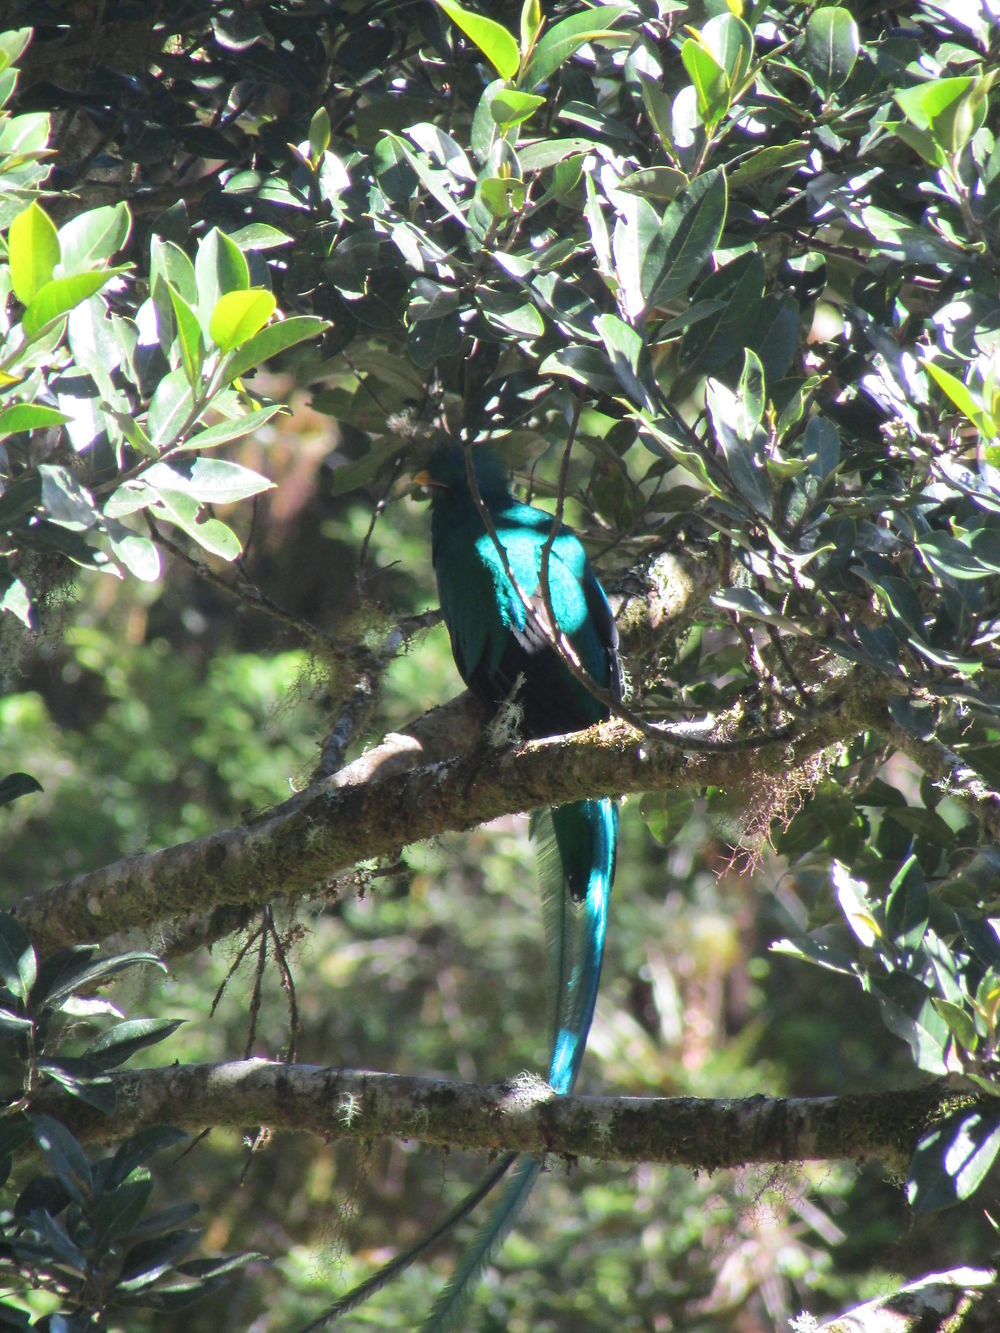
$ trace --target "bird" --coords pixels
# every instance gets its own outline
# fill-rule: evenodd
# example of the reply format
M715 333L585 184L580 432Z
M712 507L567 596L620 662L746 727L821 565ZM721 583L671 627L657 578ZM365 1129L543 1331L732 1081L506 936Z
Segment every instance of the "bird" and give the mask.
M622 693L617 631L610 606L577 535L547 512L517 500L501 460L489 447L468 448L446 443L436 448L412 480L430 494L432 556L442 614L460 676L489 712L526 739L563 735L607 719ZM541 879L551 1012L551 1038L548 1083L557 1096L573 1091L586 1046L597 997L616 860L619 809L613 799L576 800L550 810L551 835L542 821ZM340 1300L323 1317L344 1313L384 1286L463 1220L507 1173L511 1172L500 1198L443 1289L422 1328L432 1331L454 1328L484 1266L513 1225L542 1167L539 1158L509 1153L500 1158L471 1192L428 1234Z

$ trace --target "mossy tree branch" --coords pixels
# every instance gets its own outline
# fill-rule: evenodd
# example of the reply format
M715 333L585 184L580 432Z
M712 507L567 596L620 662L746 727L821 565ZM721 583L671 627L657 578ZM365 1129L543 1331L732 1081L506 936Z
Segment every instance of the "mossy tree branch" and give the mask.
M903 1169L927 1124L956 1104L974 1100L942 1080L910 1090L829 1097L712 1099L687 1097L556 1096L543 1081L525 1076L510 1082L485 1086L414 1076L285 1064L255 1059L216 1065L201 1064L112 1073L118 1108L112 1118L53 1089L33 1099L33 1110L57 1115L82 1139L118 1138L155 1124L170 1123L196 1131L209 1126L243 1130L247 1124L309 1132L328 1140L413 1139L425 1144L491 1152L511 1150L621 1163L653 1162L709 1170L765 1163L878 1159L894 1170Z
M465 696L431 713L347 767L250 822L165 849L120 860L23 900L16 914L40 951L154 926L191 914L232 907L251 908L276 899L320 891L339 873L363 860L398 855L401 847L450 830L466 830L505 814L599 795L719 787L753 807L770 785L788 782L790 773L822 772L828 754L882 717L887 725L890 682L856 668L825 688L815 714L760 735L742 731L738 713L719 719L712 731L676 730L645 736L616 721L571 736L532 742L513 752L485 746L477 706Z

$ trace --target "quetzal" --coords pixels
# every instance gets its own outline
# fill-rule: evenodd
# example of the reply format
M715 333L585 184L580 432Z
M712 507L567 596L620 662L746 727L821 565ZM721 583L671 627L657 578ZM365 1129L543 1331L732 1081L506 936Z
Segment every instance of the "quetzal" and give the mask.
M542 627L549 623L547 604L584 670L610 699L621 699L616 625L606 598L576 534L562 525L551 540L547 562L548 600L542 583L544 552L556 522L550 514L516 500L498 458L482 448L472 450L477 489L492 522L496 540L489 533L468 484L465 455L459 447L438 448L415 481L431 491L432 549L441 607L458 671L491 713L508 707L522 739L568 734L608 717L610 711L574 674ZM553 1021L548 1081L555 1094L571 1092L582 1060L596 1002L616 855L618 810L608 798L569 803L550 811L559 873L543 873L543 899ZM423 1239L336 1303L326 1317L344 1312L368 1297L429 1249L463 1219L516 1162L517 1166L494 1210L460 1262L423 1328L455 1327L462 1306L489 1255L510 1229L541 1168L537 1159L509 1154L499 1160L480 1184Z

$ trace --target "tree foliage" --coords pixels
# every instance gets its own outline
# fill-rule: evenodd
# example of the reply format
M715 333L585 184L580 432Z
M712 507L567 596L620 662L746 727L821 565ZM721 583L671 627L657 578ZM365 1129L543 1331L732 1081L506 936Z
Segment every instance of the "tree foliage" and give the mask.
M999 1140L1000 950L995 927L1000 819L1000 149L996 141L999 16L991 0L883 11L855 4L509 3L186 4L169 18L113 3L46 10L11 0L0 47L0 652L10 910L0 933L4 1034L19 1061L3 1150L27 1174L39 1149L51 1175L20 1179L5 1221L3 1260L22 1284L56 1291L67 1318L117 1319L114 1292L149 1290L180 1260L183 1294L221 1279L225 1261L185 1259L192 1232L135 1278L126 1258L148 1189L144 1160L172 1140L123 1136L111 1158L88 1158L66 1122L31 1107L47 1079L115 1122L113 1064L172 1032L161 991L149 995L157 1016L64 1057L35 1039L53 1006L33 949L79 949L141 921L177 957L243 928L232 966L253 955L247 1051L343 1061L331 1035L382 1068L510 1076L533 1058L535 1000L527 919L507 933L462 912L467 941L491 986L468 987L445 1040L402 1039L373 984L365 1036L314 1020L325 1002L293 955L302 928L289 894L322 905L329 875L356 865L378 904L312 912L311 929L334 953L347 937L374 971L402 959L394 1003L455 1009L416 964L454 917L427 884L492 891L412 847L411 793L430 834L578 795L646 791L629 805L615 929L624 941L609 1030L594 1052L622 1086L715 1095L791 1090L833 1094L941 1080L935 1108L900 1145L913 1215L963 1205L948 1262L967 1267L987 1253L973 1219L990 1207ZM423 519L402 482L443 434L496 449L528 490L583 532L618 609L630 688L616 724L557 751L478 740L468 712L364 760L363 746L445 696L440 631L409 644L432 622ZM594 1276L529 1253L518 1284L488 1297L482 1327L654 1326L660 1314L687 1327L729 1327L704 1228L673 1210L669 1239L636 1256L635 1182L589 1187L594 1228L576 1231ZM838 1251L843 1274L909 1267L879 1253L860 1220L871 1183L862 1175L833 1187L856 1251L803 1207L823 1242L778 1289L746 1278L735 1302L753 1319L827 1309L865 1294L866 1280L809 1278L815 1253ZM701 1051L685 1019L737 973L761 981L749 1010L715 1015ZM479 1066L456 1049L501 1009L513 1064ZM241 1041L223 1025L188 1040L184 1059L223 1060ZM404 1243L411 1228L369 1198L371 1244ZM262 1001L269 957L291 1006L290 1040ZM140 956L113 946L100 964L73 952L88 987ZM766 902L746 909L732 866L754 868ZM694 1276L672 1297L657 1295L683 1253ZM324 1308L321 1289L284 1309L290 1320ZM484 864L511 887L511 846ZM22 1291L7 1303L59 1325ZM310 789L280 805L285 778L306 779ZM423 1276L389 1318L404 1327ZM755 1066L727 1022L766 1052ZM353 962L327 979L349 997ZM183 984L205 994L213 963ZM670 1071L650 1035L683 1057ZM295 688L301 707L267 711Z

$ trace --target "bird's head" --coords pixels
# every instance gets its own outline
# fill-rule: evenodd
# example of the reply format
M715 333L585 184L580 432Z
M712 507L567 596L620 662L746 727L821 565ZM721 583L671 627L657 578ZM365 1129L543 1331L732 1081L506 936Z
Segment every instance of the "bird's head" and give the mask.
M424 466L413 475L414 486L426 488L432 500L447 493L453 496L468 496L469 490L465 451L459 445L445 444L437 447L428 457ZM484 501L509 499L510 491L507 474L501 461L491 449L481 446L472 448L471 453L474 472L478 488Z

